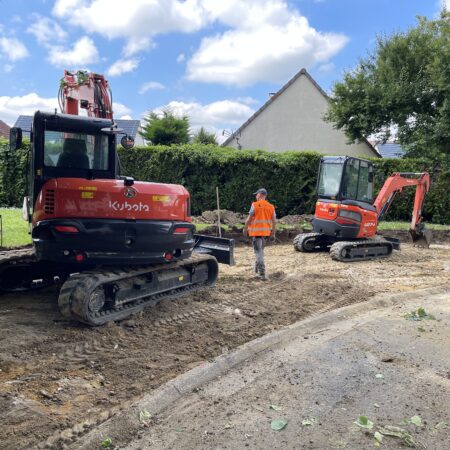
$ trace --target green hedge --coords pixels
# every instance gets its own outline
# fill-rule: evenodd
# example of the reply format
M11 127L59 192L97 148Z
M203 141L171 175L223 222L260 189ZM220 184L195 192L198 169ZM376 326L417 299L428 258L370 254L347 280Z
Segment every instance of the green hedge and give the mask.
M237 150L212 146L194 145L184 145L169 147L159 146L119 150L123 175L133 176L136 180L182 184L190 191L192 199L192 212L195 216L205 210L214 209L216 204L216 185L220 190L221 208L246 213L253 198L252 193L259 187L268 188L270 200L276 205L279 217L289 214L313 213L314 209L317 171L321 155L313 152L294 152L274 153L262 151ZM376 166L376 190L388 176L395 171L418 172L429 170L432 174L431 191L425 202L424 214L427 221L450 224L450 168L433 169L428 163L421 160L405 159L373 159ZM6 142L0 142L0 206L20 206L25 189L25 172L26 150L22 149L12 154L7 150ZM386 220L410 220L413 203L413 189L408 189L395 200Z

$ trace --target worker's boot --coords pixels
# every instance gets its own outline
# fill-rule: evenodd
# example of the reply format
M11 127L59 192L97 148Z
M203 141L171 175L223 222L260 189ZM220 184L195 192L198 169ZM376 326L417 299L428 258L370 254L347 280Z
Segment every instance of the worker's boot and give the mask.
M265 270L260 270L260 271L257 276L258 279L262 281L268 281L268 278L265 273Z

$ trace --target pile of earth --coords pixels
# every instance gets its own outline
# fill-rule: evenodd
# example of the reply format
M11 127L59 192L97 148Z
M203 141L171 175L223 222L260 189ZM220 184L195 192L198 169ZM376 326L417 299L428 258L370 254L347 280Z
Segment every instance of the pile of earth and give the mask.
M220 209L220 220L222 224L230 225L231 226L245 223L246 215L241 213L237 213L224 209L225 210ZM193 217L194 223L213 224L217 224L218 220L218 214L217 209L213 211L205 211L199 216Z
M224 209L220 211L220 218L221 224L232 226L245 223L246 218L246 214L238 213ZM287 215L277 220L278 223L286 225L298 225L304 222L311 222L313 216L306 214L304 215ZM218 214L217 209L213 211L205 211L199 216L193 217L194 223L203 224L217 224L218 220Z

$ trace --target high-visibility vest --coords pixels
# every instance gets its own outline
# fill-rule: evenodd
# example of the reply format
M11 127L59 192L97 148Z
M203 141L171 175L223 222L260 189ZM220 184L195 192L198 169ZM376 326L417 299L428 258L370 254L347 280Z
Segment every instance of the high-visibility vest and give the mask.
M254 213L251 221L248 228L248 232L249 236L256 236L261 237L266 236L270 236L271 232L272 225L272 221L275 210L274 206L265 200L260 200L252 203Z

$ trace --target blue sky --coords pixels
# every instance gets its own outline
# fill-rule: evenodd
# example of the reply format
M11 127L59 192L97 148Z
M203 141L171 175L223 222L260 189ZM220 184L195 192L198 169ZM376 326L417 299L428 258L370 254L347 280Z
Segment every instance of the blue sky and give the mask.
M11 125L19 114L32 114L36 109L49 110L55 109L59 81L65 69L86 69L106 75L113 91L115 118L140 118L148 112L170 106L176 114L188 114L193 130L203 125L221 138L222 130L232 131L237 128L268 99L268 92L275 92L302 68L306 68L324 90L329 91L334 83L342 78L343 71L350 69L373 48L376 35L403 31L415 25L417 15L435 18L444 2L450 10L450 0L149 0L0 0L0 119Z

